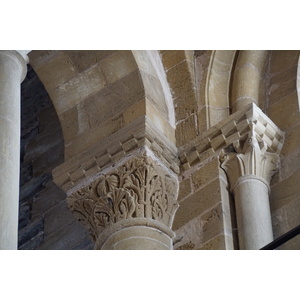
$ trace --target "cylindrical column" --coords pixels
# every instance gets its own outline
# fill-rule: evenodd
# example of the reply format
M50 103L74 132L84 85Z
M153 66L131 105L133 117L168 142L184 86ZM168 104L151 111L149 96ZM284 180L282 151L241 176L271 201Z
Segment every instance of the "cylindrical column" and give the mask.
M272 175L277 168L278 164L279 154L268 152L268 147L266 142L255 132L255 128L252 129L244 139L234 142L235 153L229 153L222 157L222 168L226 171L230 184L231 190L234 194L239 241L240 250L258 250L273 240L271 216L269 201L269 184Z
M95 246L96 250L173 250L173 244L174 232L162 223L152 220L148 220L141 218L137 218L135 219L130 219L121 221L111 226L104 231L100 235L97 239Z
M26 73L26 61L22 55L16 51L0 51L0 146L0 168L1 172L0 181L0 249L17 249L18 219L19 193L19 177L20 155L20 83L24 80Z
M239 178L233 190L235 202L238 230L239 242L240 249L245 249L252 250L259 249L272 241L273 237L271 217L269 202L269 189L267 183L262 179L255 176L247 175L249 176L243 176Z

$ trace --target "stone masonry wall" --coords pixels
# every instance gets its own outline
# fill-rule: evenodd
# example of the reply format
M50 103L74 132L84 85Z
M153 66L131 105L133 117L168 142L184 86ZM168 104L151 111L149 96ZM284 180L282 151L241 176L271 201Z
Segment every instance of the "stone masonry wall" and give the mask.
M269 64L269 74L266 99L266 113L281 130L285 131L285 140L281 154L281 165L278 173L274 175L271 185L270 204L271 206L274 238L278 237L300 224L300 146L300 121L299 104L297 88L297 73L298 67L299 51L272 51ZM298 236L279 248L280 249L300 249L300 237Z
M176 213L173 228L176 234L174 242L174 249L181 250L211 250L234 249L236 246L236 231L231 228L237 228L230 215L234 216L234 211L230 212L232 206L230 202L232 201L227 190L227 181L225 173L219 166L219 162L218 157L210 157L210 158L184 174L181 179L179 193L179 207Z
M22 85L21 116L21 166L19 220L19 236L18 247L20 250L41 249L90 249L92 246L91 242L84 229L80 226L67 207L65 199L65 195L52 181L51 171L56 166L63 162L64 154L64 143L59 121L53 106L43 86L38 78L29 64L27 76Z

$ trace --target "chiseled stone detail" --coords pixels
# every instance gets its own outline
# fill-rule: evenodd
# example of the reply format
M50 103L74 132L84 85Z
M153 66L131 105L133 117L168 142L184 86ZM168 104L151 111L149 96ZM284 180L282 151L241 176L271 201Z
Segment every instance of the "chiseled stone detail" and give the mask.
M194 166L206 160L210 157L218 154L225 148L234 144L238 148L242 147L237 145L237 141L243 141L247 139L248 135L254 133L259 142L263 141L268 150L268 152L275 153L279 153L282 147L284 138L284 134L261 110L256 104L251 103L242 110L235 113L226 119L214 126L205 133L185 147L180 150L180 160L185 172Z
M167 170L145 154L132 158L124 164L110 172L97 178L90 184L78 190L69 196L67 200L70 208L80 222L81 222L87 227L91 237L95 241L104 230L113 225L121 221L142 218L158 221L169 228L171 228L174 216L178 206L177 202L178 184L176 177L172 176Z
M116 163L136 150L147 147L162 161L164 165L175 173L179 174L179 161L177 157L177 148L170 142L158 131L153 123L145 116L134 121L111 136L101 141L89 149L62 164L53 170L53 181L66 192L77 187L82 182L89 179L91 176L95 176L104 169Z
M234 195L240 249L251 250L259 249L269 243L273 240L272 224L268 194L271 191L269 186L271 177L278 168L279 156L283 141L283 132L279 130L273 122L259 110L255 108L254 112L248 119L250 130L240 138L232 143L232 152L226 154L222 153L220 157L221 162L221 166L227 174L231 189Z
M253 130L247 135L246 139L237 141L233 143L234 148L236 151L236 153L230 153L222 155L220 159L222 164L221 165L226 172L229 178L231 188L232 192L239 181L239 178L252 175L263 182L269 187L270 180L272 176L276 171L278 167L279 157L277 153L268 152L267 143Z

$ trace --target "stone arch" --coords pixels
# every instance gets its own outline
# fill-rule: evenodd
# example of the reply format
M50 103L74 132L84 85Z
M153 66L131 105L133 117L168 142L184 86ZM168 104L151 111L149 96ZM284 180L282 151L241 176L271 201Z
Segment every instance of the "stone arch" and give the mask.
M158 51L156 50L133 50L132 52L140 71L142 78L145 90L146 98L151 102L158 107L160 111L167 119L172 128L175 128L175 114L173 105L173 101L170 89L167 80L165 71L163 67L162 61Z
M300 119L299 110L299 57L300 51L296 50L275 50L270 52L268 71L268 80L266 86L266 98L265 109L267 114L281 130L287 130L294 127ZM289 135L286 131L286 141ZM283 153L287 144L285 141Z
M199 134L198 115L198 107L196 97L195 65L194 51L190 50L161 50L159 53L160 55L167 81L172 97L172 102L174 107L176 128L176 145L179 147L194 139Z
M205 101L207 108L207 128L209 128L216 124L230 115L229 109L230 105L229 96L230 98L230 84L232 76L232 71L235 58L236 54L236 50L213 50L211 55L206 82L205 91Z
M253 102L258 106L261 107L263 106L265 97L265 78L268 62L269 51L263 50L245 50L241 51L238 51L236 64L233 71L232 94L231 92L230 106L231 112L235 112L242 108L246 105Z
M60 120L64 135L66 160L77 155L92 146L95 142L111 135L128 124L134 119L147 115L170 140L175 144L174 123L174 111L170 94L163 70L160 58L157 51L114 51L33 51L29 53L30 63L44 85L54 105Z

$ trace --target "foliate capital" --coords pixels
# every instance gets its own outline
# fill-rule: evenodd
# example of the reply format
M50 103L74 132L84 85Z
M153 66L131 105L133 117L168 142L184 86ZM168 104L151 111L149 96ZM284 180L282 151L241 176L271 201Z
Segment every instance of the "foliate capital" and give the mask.
M81 188L69 196L67 200L70 208L77 218L89 231L91 237L95 241L104 230L113 225L122 221L135 219L137 220L148 219L150 223L157 222L162 223L164 227L171 228L177 207L178 181L176 176L145 153L139 156L131 158L121 165L105 174L100 175L89 184Z
M270 152L270 149L264 139L264 136L260 136L255 130L251 130L243 139L236 140L233 144L234 152L227 153L223 152L220 157L221 163L221 167L226 171L232 191L238 183L240 178L247 176L249 178L255 178L260 180L267 185L268 189L272 175L278 170L279 157L279 153Z

